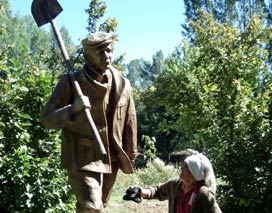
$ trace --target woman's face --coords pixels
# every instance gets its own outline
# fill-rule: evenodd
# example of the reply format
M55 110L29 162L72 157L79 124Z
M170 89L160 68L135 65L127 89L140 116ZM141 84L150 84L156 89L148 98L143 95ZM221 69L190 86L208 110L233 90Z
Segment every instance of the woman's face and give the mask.
M190 181L195 181L195 179L191 173L189 169L187 164L185 162L181 169L180 176L181 180L184 181L188 181L192 182Z

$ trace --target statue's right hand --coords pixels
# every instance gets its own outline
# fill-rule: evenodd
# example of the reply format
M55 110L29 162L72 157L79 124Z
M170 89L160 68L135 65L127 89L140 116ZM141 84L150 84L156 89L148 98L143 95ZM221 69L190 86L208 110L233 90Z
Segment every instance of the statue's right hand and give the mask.
M78 114L78 113L86 108L91 108L91 105L88 97L83 95L77 97L72 105L72 110L73 114Z

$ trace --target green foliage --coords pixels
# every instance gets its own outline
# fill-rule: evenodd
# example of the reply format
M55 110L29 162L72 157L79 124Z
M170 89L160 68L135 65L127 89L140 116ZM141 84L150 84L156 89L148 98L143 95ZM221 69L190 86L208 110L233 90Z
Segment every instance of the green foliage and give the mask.
M96 31L112 32L116 32L117 25L117 21L116 18L109 18L104 21L105 22L100 22L102 17L106 14L106 12L107 6L105 2L101 0L92 0L91 2L90 0L89 8L84 11L88 14L88 25L87 30L91 33L98 32Z
M100 0L92 0L91 2L90 0L89 8L84 11L88 14L88 26L87 28L90 33L94 33L94 32L98 31L98 29L97 22L103 17L106 12L106 9L107 7L105 2Z
M34 24L30 17L11 17L8 5L2 4L0 1L0 9L4 5L4 9L5 17L0 14L1 26L5 26L5 30L0 32L0 92L1 96L0 103L0 201L0 212L64 212L73 209L75 201L70 189L67 185L66 174L60 168L60 135L59 131L45 129L40 122L40 113L57 79L56 76L63 71L61 66L42 63L53 59L53 55L47 53L50 51L50 43L51 39L49 34L39 30ZM48 71L48 66L54 68L54 71Z
M176 177L179 175L179 169L176 168L172 165L165 165L165 164L161 159L157 158L156 158L152 161L148 162L146 168L137 171L137 175L139 178L142 184L140 185L145 186L157 185L156 184L167 182L166 181L171 178Z
M6 31L6 26L5 21L7 14L4 13L7 11L8 11L8 3L6 0L4 1L0 1L0 35L3 35Z
M271 21L270 11L271 7L271 3L267 1L263 0L227 0L215 1L211 0L199 1L184 0L185 10L185 14L188 21L193 20L195 21L200 18L201 14L199 14L199 9L204 10L214 16L215 20L221 23L226 23L232 26L239 26L242 30L247 26L253 16L256 15L260 18L266 23ZM183 26L186 31L190 33L190 28L186 22Z
M267 39L271 33L270 29L263 28L260 21L254 17L244 31L240 32L236 29L217 24L213 22L211 17L203 12L202 19L192 24L197 36L194 43L199 52L195 62L198 66L197 73L201 79L200 86L203 90L200 91L202 102L201 104L205 111L205 120L211 124L201 131L206 140L217 144L217 152L221 153L216 162L218 172L228 184L223 190L224 200L223 205L227 211L232 211L233 209L244 208L259 210L265 208L267 196L270 196L269 188L271 185L271 142L271 121L268 116L270 114L268 107L271 100L271 75L268 70L268 54L266 50L262 48L268 41ZM214 146L210 143L209 147Z
M154 160L156 156L156 145L155 147L156 139L154 137L150 138L149 136L143 135L142 138L143 144L144 142L143 152L145 157L149 160Z
M143 135L156 135L156 141L157 139L156 148L156 152L162 154L161 158L166 159L172 147L168 146L168 140L165 135L158 131L158 126L160 122L161 115L161 110L158 106L158 109L154 110L157 105L156 100L153 101L149 96L149 90L153 91L154 87L153 86L155 80L158 76L164 72L165 68L165 60L162 51L159 51L155 54L154 54L151 62L147 61L143 59L137 59L133 60L127 65L127 69L126 76L130 81L134 90L134 98L136 107L138 124L138 139L140 148L144 149L145 144L144 144L142 139Z
M0 125L1 123L0 138L0 198L1 200L0 209L11 212L18 211L33 211L54 212L57 210L62 211L70 209L69 205L73 205L73 198L71 195L70 189L66 184L66 175L60 168L59 156L60 154L60 136L59 132L45 129L40 125L40 112L51 89L50 85L52 80L48 72L40 69L32 62L32 54L28 54L26 59L28 60L28 66L23 67L15 58L6 59L6 63L2 63L1 72L5 77L0 79L0 90L2 95L0 102Z
M224 0L218 1L210 0L200 1L184 0L186 20L184 24L182 24L183 28L183 34L191 40L194 40L194 34L189 24L189 20L193 20L195 21L200 18L201 14L200 16L198 9L202 9L208 12L213 15L214 19L220 23L224 23L230 26L238 26L240 30L244 30L254 16L256 16L260 19L263 26L271 26L272 18L271 13L272 5L271 1L263 0ZM270 39L266 45L269 52L269 61L271 65L272 59L272 40Z
M143 99L144 109L149 119L150 126L154 128L154 134L157 140L156 148L157 146L159 152L165 154L165 157L175 150L180 150L184 148L190 148L183 145L188 141L192 141L193 131L192 127L199 122L192 123L186 121L188 118L192 122L194 120L189 118L196 112L193 112L195 106L195 102L197 97L195 93L193 84L190 85L188 80L189 72L185 74L180 70L182 65L181 62L181 52L178 47L175 52L168 58L164 60L164 72L156 78L149 90L145 92ZM181 110L182 104L185 100L187 104L191 105ZM183 113L185 109L188 114Z
M259 19L253 18L245 29L241 31L237 28L215 22L212 16L202 11L198 11L199 19L190 23L190 28L195 36L193 43L185 43L181 51L177 51L165 61L165 72L154 81L154 88L145 95L145 103L152 113L161 110L158 115L159 131L166 134L174 149L183 149L189 147L208 153L214 161L217 176L221 177L225 185L220 188L220 199L224 212L231 212L239 210L257 210L264 211L268 206L271 199L271 115L271 75L268 68L268 53L265 47L271 34L270 28L264 28Z
M144 91L150 86L150 79L147 73L150 69L150 63L149 63L143 59L137 59L130 61L130 62L127 67L127 71L126 76L130 81L132 86L135 90L143 92Z

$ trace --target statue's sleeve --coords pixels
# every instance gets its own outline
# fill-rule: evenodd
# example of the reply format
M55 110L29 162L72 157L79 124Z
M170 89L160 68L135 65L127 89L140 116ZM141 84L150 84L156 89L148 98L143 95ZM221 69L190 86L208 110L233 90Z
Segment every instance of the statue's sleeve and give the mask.
M64 74L60 79L53 91L51 96L45 106L42 112L41 117L41 121L43 125L49 128L64 128L73 124L74 122L74 117L72 116L71 109L71 103L68 103L71 101L72 89L70 83L68 74Z

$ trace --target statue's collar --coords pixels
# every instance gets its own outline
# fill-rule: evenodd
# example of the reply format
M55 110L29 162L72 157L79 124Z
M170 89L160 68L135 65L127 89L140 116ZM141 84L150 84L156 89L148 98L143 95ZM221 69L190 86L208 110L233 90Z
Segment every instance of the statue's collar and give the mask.
M93 79L99 81L100 81L100 80L102 77L103 73L99 72L90 64L86 63L84 66L84 68L89 76Z

